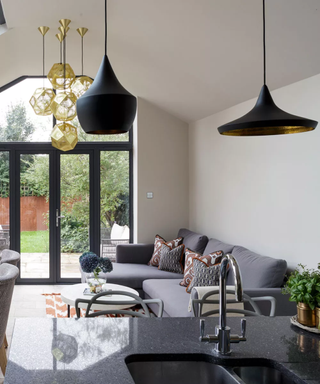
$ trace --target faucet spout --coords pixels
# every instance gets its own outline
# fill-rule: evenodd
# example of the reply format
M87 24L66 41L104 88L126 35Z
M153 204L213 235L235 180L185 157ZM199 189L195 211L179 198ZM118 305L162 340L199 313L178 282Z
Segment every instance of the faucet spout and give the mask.
M225 254L222 259L221 263L219 285L220 298L219 303L219 310L220 314L219 319L219 327L223 330L227 327L226 320L226 306L227 302L226 295L226 287L227 267L230 262L232 270L233 271L235 287L235 300L239 302L243 300L243 294L241 274L238 264L236 260L232 254Z

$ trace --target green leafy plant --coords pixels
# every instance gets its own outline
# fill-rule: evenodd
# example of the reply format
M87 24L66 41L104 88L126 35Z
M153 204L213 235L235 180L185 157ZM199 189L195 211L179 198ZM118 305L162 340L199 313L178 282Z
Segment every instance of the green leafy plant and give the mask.
M283 294L290 294L289 300L297 303L301 302L308 305L313 310L315 307L320 306L320 262L316 270L312 269L307 269L305 265L299 264L297 269L289 276L287 281L282 291Z

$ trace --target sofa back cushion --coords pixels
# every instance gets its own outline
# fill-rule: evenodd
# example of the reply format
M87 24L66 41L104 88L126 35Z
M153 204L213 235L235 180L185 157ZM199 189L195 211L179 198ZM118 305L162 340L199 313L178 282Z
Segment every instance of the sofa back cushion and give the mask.
M178 237L183 237L183 243L185 247L202 254L208 242L208 237L189 230L185 228L181 228L178 233Z
M237 261L242 275L243 288L274 288L281 287L287 268L287 264L285 260L277 259L257 254L241 246L235 246L231 252ZM227 279L227 284L230 285L234 284L233 272L231 267Z
M234 247L234 245L227 244L222 242L219 240L212 238L208 241L208 242L204 251L205 256L206 255L210 253L220 251L220 250L224 252L222 253L231 253Z

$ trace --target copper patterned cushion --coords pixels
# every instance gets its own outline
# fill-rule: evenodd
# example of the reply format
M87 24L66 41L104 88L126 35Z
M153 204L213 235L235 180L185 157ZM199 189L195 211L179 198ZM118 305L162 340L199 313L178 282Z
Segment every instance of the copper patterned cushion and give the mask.
M159 269L165 271L175 273L183 274L183 259L185 246L183 244L177 247L172 249L171 247L164 243L163 243L160 250L160 256Z
M221 262L221 259L223 255L223 251L218 251L210 253L207 255L202 255L187 248L186 247L185 254L184 279L180 282L180 285L183 286L187 287L191 282L193 278L194 274L193 273L193 258L197 258L203 261L210 266L214 265Z
M162 244L166 244L173 249L177 247L182 244L183 238L181 237L177 238L168 242L167 243L165 239L158 235L156 235L154 243L154 251L151 259L148 264L149 265L157 267L159 266L160 258L160 251Z
M221 263L209 266L206 262L197 258L193 258L192 262L193 264L193 270L194 276L190 283L186 289L187 293L191 293L193 287L214 286L219 285L219 281L220 273Z

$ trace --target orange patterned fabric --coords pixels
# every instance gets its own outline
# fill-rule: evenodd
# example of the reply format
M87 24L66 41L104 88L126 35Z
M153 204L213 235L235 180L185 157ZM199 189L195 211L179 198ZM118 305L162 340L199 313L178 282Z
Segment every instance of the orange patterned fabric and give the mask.
M67 308L67 304L62 301L60 293L53 293L51 294L43 294L46 298L46 313L47 317L54 318L68 318ZM76 311L74 306L70 306L70 318L76 318ZM111 315L103 315L99 317L127 317L127 315L118 314L120 315L109 314ZM137 306L129 309L132 310L137 311L145 313L141 307ZM85 309L80 309L80 316L85 318Z
M172 249L177 247L182 244L183 238L181 237L177 238L168 242L167 243L165 239L158 235L156 235L154 243L154 251L151 259L148 264L149 265L157 267L159 266L160 258L160 252L162 244L165 244Z
M204 262L209 266L211 266L220 263L223 255L223 251L219 251L213 252L207 255L202 255L187 248L186 247L185 254L184 278L180 283L180 285L183 286L188 287L188 286L191 282L194 276L193 271L193 259L195 258L199 259Z

